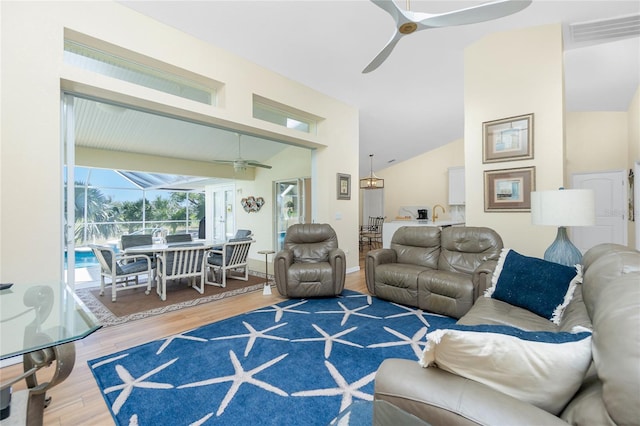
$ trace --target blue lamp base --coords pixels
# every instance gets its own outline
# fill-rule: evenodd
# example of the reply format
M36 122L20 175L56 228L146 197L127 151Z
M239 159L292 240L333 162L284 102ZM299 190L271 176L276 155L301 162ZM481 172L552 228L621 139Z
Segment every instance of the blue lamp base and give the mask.
M578 249L569 239L567 234L566 227L559 227L555 241L547 249L544 254L544 259L548 261L558 263L567 266L573 266L576 264L580 264L582 260L582 254Z

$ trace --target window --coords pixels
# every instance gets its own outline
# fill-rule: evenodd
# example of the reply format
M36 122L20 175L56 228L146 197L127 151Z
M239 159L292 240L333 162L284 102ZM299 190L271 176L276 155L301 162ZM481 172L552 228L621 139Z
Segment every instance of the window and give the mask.
M64 45L64 60L67 64L104 75L156 90L209 105L215 105L216 91L214 81L210 87L194 81L190 80L179 75L163 71L159 69L74 41L66 39Z
M253 100L253 117L258 119L276 124L288 128L307 133L315 133L318 117L275 102L259 96L254 95Z

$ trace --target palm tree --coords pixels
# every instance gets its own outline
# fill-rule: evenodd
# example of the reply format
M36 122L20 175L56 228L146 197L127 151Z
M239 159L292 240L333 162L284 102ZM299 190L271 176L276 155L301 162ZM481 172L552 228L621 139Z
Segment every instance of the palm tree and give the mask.
M149 216L151 209L150 203L146 200L142 198L134 202L128 201L120 202L116 203L117 207L118 219L119 222L125 222L127 225L128 233L133 233L143 220L143 204L146 211L146 216Z
M115 213L110 197L105 196L103 192L97 188L89 187L82 181L75 181L75 199L74 203L75 219L75 229L74 233L76 242L81 244L99 238L106 239L117 234L118 228L114 221Z

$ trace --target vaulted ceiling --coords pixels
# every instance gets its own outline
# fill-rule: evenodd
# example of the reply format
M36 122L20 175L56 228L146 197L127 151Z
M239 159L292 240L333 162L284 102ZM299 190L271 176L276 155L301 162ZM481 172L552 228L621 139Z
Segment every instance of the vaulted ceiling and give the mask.
M466 47L490 33L561 22L565 31L565 69L566 107L568 111L626 111L640 82L640 1L552 1L534 0L530 6L516 14L484 23L422 31L402 39L386 62L370 74L361 74L363 69L388 41L394 30L391 16L368 0L337 1L120 1L125 5L155 19L236 54L262 66L357 107L360 111L360 175L367 175L369 168L369 154L374 154L374 171L404 160L463 137L463 52ZM629 35L613 38L600 34L588 41L577 42L570 31L572 24L626 17L634 14ZM485 3L481 1L414 1L410 5L412 12L439 13ZM247 149L247 156L260 160L258 152ZM399 6L405 8L405 2L397 1Z

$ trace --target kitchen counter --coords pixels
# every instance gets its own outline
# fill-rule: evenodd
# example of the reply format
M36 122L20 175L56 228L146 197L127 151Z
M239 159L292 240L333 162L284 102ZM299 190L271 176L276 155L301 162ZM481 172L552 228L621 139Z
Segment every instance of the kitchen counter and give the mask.
M383 248L389 248L392 237L397 229L403 226L427 226L438 227L457 226L464 225L464 222L459 220L437 220L434 222L431 220L394 220L396 221L386 222L383 225L382 235L383 241Z

